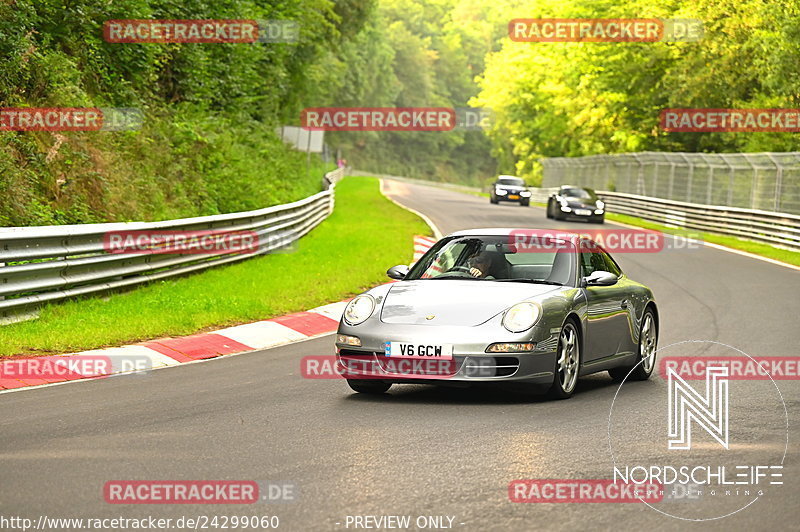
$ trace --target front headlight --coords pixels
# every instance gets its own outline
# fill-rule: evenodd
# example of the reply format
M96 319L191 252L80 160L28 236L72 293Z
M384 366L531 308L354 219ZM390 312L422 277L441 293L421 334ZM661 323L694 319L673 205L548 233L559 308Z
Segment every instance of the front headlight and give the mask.
M511 332L518 333L531 328L538 320L541 313L539 307L533 303L523 302L512 306L504 315L502 321L503 326Z
M375 301L372 296L364 294L356 297L348 303L343 314L344 319L346 323L353 326L362 323L370 317L375 308Z
M495 192L496 195L506 195L507 193L507 191L503 189L496 189Z
M531 196L531 192L529 191L523 191L519 193L523 197L529 197Z

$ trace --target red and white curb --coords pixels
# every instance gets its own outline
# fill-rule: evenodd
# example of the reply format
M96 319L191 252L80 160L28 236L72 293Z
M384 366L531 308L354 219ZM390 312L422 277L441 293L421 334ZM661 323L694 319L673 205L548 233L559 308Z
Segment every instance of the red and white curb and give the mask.
M132 345L87 351L56 356L16 358L0 362L0 394L28 388L144 371L223 356L285 345L335 332L348 301L341 301L312 309L266 320L222 329L211 332L183 337L160 339ZM436 241L429 237L417 236L414 240L414 262Z
M414 252L413 263L417 262L422 256L426 252L438 241L434 238L425 236L420 236L418 235L414 237Z

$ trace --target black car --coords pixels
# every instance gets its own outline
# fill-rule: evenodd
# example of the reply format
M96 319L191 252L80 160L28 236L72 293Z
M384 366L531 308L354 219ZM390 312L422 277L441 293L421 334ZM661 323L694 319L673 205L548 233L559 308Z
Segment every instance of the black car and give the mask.
M530 202L531 193L522 179L513 176L501 175L494 183L491 188L490 195L490 203L497 204L501 201L508 201L517 202L523 206L528 206Z
M564 185L553 195L548 199L547 208L547 217L559 220L574 218L584 219L590 222L599 223L604 223L605 204L591 188Z

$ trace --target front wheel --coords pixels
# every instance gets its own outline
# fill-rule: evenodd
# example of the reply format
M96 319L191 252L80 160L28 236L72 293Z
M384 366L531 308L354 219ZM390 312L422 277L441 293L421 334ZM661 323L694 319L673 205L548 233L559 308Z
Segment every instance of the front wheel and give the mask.
M529 207L529 200L523 200L520 202L521 206L527 207L528 205Z
M498 204L498 200L493 196L490 196L490 203L493 204Z
M351 389L359 393L372 394L382 394L389 390L392 384L388 382L380 380L358 379L347 379L347 383Z
M563 327L559 337L555 369L554 381L548 393L549 397L555 399L565 399L571 397L575 390L577 382L581 357L581 349L577 327L572 321L568 321Z
M658 333L653 311L651 309L647 309L642 319L639 336L638 355L637 364L634 366L624 366L608 370L613 380L622 381L630 373L629 379L634 380L648 380L655 366Z
M552 209L552 204L553 204L552 200L548 200L548 201L546 209L546 216L549 220L553 218Z

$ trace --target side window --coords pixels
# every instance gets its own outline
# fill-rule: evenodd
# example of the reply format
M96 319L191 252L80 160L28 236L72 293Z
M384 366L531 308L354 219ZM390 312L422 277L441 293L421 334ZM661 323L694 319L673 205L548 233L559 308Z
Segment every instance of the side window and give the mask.
M598 250L593 252L583 249L580 254L581 256L581 260L582 276L586 277L595 271L606 271L607 269L606 262L602 252Z
M428 278L435 277L449 270L456 262L458 258L463 252L466 247L464 243L457 243L445 247L432 259L430 264L426 266L426 270L421 276L421 278Z
M580 251L581 269L581 276L585 277L591 274L593 271L591 260L591 253L585 250Z
M621 276L622 272L618 265L615 262L607 253L603 252L602 254L606 265L605 270L617 276Z

